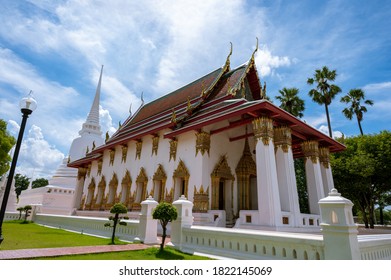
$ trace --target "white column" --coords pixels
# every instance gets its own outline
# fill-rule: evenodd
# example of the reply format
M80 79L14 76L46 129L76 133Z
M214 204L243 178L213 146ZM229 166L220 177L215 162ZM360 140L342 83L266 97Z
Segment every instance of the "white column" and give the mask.
M273 140L273 123L271 119L266 117L261 117L253 120L253 126L254 134L256 141L256 156L257 178L258 205L259 219L261 225L274 227L282 225L282 221L280 199L279 195L277 174Z
M152 213L154 209L158 204L150 195L147 199L142 202L141 203L141 208L139 228L139 237L141 241L145 244L157 244L159 243L157 237L157 220L153 220Z
M211 138L209 132L201 131L195 134L196 138L195 155L194 161L190 163L196 171L196 176L191 176L191 185L189 181L189 186L196 186L199 190L202 185L205 190L211 183L211 174L208 172L209 170L210 159L209 154L210 154ZM189 200L194 201L193 195L194 193L193 191L189 191L186 195ZM212 199L209 199L209 209L212 209ZM212 193L212 189L210 186L209 191L210 191L209 196L211 198L213 197Z
M334 190L334 184L331 167L330 165L329 154L329 148L325 147L320 147L319 150L319 157L321 165L320 167L321 169L322 179L323 183L324 191L325 194L329 193L333 188Z
M82 167L79 167L78 170L77 184L76 186L74 195L73 200L73 209L75 210L80 209L81 200L82 198L85 180L87 169Z
M313 214L320 214L319 206L318 205L318 201L324 197L324 193L323 182L320 167L319 157L318 142L316 141L306 141L302 143L302 148L305 158L305 167L307 183L307 188L308 192L310 213Z
M182 195L179 199L173 202L172 204L177 210L178 215L176 220L172 221L171 226L171 244L181 250L183 238L182 229L184 227L191 227L193 223L193 218L192 213L193 203L185 198L187 197Z
M358 232L357 227L353 220L352 208L353 204L351 201L341 196L336 189L332 189L328 196L320 200L319 203L322 219L321 226L323 235L325 259L328 260L359 260L361 259L357 236Z
M291 144L291 129L287 127L279 127L274 129L274 143L276 150L276 164L280 199L282 211L290 212L292 215L288 225L297 226L300 224L300 211L298 193L297 188L293 154Z

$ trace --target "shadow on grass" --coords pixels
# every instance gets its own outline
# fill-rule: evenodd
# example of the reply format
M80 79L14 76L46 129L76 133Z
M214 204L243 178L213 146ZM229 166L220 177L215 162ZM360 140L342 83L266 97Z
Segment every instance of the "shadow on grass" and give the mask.
M179 252L174 249L168 247L161 251L160 248L154 247L153 247L145 250L145 255L149 255L153 256L154 255L157 259L168 260L181 260L185 259L182 253Z

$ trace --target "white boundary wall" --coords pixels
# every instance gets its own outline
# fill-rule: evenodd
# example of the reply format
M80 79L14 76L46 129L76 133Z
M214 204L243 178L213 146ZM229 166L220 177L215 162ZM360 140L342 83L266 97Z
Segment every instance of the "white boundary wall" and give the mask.
M232 229L213 226L193 226L192 203L183 197L172 204L179 210L178 217L171 225L171 236L172 246L182 251L190 253L200 253L212 255L222 258L245 259L298 260L349 259L374 260L391 260L391 234L363 235L357 236L357 225L353 224L350 201L341 197L335 191L332 195L320 201L322 213L322 232L318 234L280 232L276 231L254 230L232 228ZM32 220L38 224L111 238L112 229L104 226L108 219L102 218L41 214L35 214L33 208ZM157 242L157 227L151 223L157 224L157 220L153 220L148 218L156 204L149 198L148 203L142 203L142 213L149 222L141 223L137 220L126 220L127 226L117 227L116 235L119 239L132 241L139 240L145 243L152 243ZM18 219L20 213L8 212L5 216L5 220Z

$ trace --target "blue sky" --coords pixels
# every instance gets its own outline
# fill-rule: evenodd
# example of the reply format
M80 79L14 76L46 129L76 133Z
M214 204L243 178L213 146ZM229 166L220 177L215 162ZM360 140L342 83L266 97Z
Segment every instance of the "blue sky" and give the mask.
M232 67L238 66L249 60L259 37L259 49L256 55L256 62L262 83L266 80L269 97L278 105L278 101L274 98L283 87L297 87L306 104L303 120L326 133L327 126L324 108L312 102L307 94L310 89L306 82L316 69L326 66L337 71L336 84L342 88L342 93L336 97L330 107L333 135L358 135L357 122L348 120L340 113L344 107L338 100L351 89L360 87L375 104L364 117L363 128L365 133L374 133L391 129L391 1L370 1L352 0L316 1L312 0L296 1L241 1L237 0L193 1L120 1L66 1L34 0L28 1L0 0L0 118L8 122L8 130L16 137L21 119L18 101L32 90L39 107L29 118L19 159L18 171L30 177L49 177L68 153L71 142L76 137L90 109L97 84L101 65L104 65L100 111L102 130L112 133L128 115L130 104L134 113L140 105L142 91L146 103L170 92L223 65L230 49L230 41L233 45Z

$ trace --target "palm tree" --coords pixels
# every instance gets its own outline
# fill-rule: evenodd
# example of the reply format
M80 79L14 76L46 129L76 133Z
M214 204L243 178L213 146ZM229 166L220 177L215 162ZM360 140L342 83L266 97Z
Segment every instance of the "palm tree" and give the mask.
M285 88L285 87L281 90L279 90L280 96L276 96L275 98L281 102L280 108L281 108L286 111L299 118L303 117L303 112L305 108L304 104L304 100L303 100L298 96L299 90L300 89L294 88Z
M363 90L359 89L351 89L347 95L341 98L341 102L348 104L350 104L350 106L346 108L342 111L346 118L347 118L352 121L353 115L356 115L361 135L363 135L363 131L362 128L361 123L363 119L363 113L367 112L367 108L359 103L364 100L364 104L366 104L371 106L375 103L371 100L365 100L365 94Z
M315 83L317 84L315 89L311 89L309 92L310 97L312 97L313 101L321 105L325 105L326 114L328 125L329 135L332 139L332 132L328 107L336 95L342 91L337 85L330 84L330 82L334 81L337 75L336 70L331 71L325 66L321 69L315 70L314 78L308 78L307 84L312 85Z

